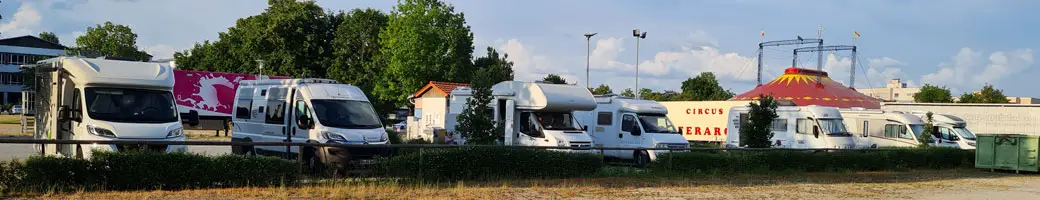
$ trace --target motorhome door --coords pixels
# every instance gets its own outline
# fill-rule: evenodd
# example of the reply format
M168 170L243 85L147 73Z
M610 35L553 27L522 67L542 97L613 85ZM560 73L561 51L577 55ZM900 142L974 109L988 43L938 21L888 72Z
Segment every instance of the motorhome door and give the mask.
M521 123L519 128L520 132L518 139L518 144L525 146L536 146L540 143L536 140L544 139L544 135L538 122L530 112L522 112L519 119Z
M639 146L639 140L641 136L640 132L642 132L637 121L635 115L628 113L622 115L621 126L621 130L618 136L620 140L620 147L635 147ZM634 158L633 151L617 151L616 157L627 159L630 159Z

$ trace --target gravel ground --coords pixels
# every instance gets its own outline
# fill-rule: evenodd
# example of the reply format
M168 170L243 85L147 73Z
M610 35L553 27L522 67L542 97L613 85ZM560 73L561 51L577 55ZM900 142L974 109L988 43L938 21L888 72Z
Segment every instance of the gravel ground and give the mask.
M212 189L171 191L80 192L69 194L48 194L29 196L20 196L16 198L109 199L351 199L1040 199L1040 189L1034 186L1040 185L1040 175L1018 175L1011 173L974 170L946 170L942 171L846 173L818 173L794 175L742 175L722 177L702 177L686 179L670 178L610 178L477 182L464 182L416 185L409 185L389 183L342 183L293 187Z

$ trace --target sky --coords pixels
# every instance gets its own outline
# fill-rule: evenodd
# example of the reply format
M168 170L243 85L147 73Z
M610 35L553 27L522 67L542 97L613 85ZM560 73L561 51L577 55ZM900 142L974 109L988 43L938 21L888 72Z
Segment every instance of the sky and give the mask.
M858 53L854 61L850 51L823 53L823 68L835 80L849 85L851 66L855 60L855 88L883 87L889 79L900 78L912 87L927 84L949 87L955 95L978 90L985 84L992 84L1010 96L1040 97L1036 77L1040 77L1034 55L1040 44L1035 35L1040 28L1040 14L1034 14L1040 1L986 0L900 1L896 0L846 1L791 0L787 1L728 0L710 1L676 0L642 1L586 0L530 0L518 1L461 0L448 2L464 15L474 34L475 56L484 55L489 46L507 54L513 62L516 80L539 80L547 74L559 74L572 83L585 84L587 57L590 85L608 84L616 92L636 86L637 63L639 87L657 90L680 90L681 82L702 72L714 72L723 87L739 94L756 86L758 43L765 41L794 39L799 36L816 39L821 32L826 45L857 45ZM87 27L109 21L130 26L138 36L138 47L158 58L171 58L173 53L189 48L196 42L215 39L238 19L264 12L266 0L3 0L0 4L0 38L14 37L47 31L56 33L64 45L75 46L74 38L83 34ZM771 80L792 65L792 49L802 46L764 47L762 76L764 81ZM368 7L390 12L397 1L391 0L317 0L321 7L334 11ZM818 55L814 53L801 53L795 62L799 67L816 68ZM638 60L636 38L631 36L633 28L646 32L646 38L638 41ZM587 50L585 33L599 33L590 39ZM857 32L862 36L854 41L853 32Z

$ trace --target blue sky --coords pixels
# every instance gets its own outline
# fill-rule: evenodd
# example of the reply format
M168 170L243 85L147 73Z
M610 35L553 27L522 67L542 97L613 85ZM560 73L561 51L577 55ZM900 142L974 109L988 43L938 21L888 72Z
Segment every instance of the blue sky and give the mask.
M823 25L823 37L826 44L851 44L854 30L863 35L856 42L859 48L856 75L856 87L882 87L889 78L900 78L914 85L932 84L948 86L956 94L977 90L985 83L993 84L1010 96L1040 96L1035 77L1040 77L1034 55L1040 43L1036 38L1040 17L1033 12L1040 7L1040 1L807 1L754 1L750 0L712 1L643 1L539 0L509 1L467 0L451 2L458 12L463 12L474 33L476 54L481 56L488 45L510 54L519 80L533 80L550 73L560 74L572 82L585 83L585 33L598 32L591 42L591 85L607 84L616 90L635 86L635 40L630 36L633 27L648 32L646 39L640 41L639 57L640 86L660 90L678 90L682 81L705 71L715 72L724 86L739 94L754 86L757 43L761 42L760 31L766 31L765 40L793 39L796 35L815 39L818 26ZM149 0L8 0L0 3L0 37L11 37L48 31L56 32L65 45L74 45L74 39L89 26L107 21L128 25L139 35L138 46L159 58L167 58L199 41L216 39L218 33L233 25L236 19L260 13L266 6L266 0L185 0L171 1ZM791 65L791 47L765 48L764 79L769 80ZM834 79L848 83L850 52L824 54L825 68ZM361 0L341 1L317 1L325 9L340 10L369 7L389 11L397 2ZM816 68L816 54L803 54L798 61L799 66Z

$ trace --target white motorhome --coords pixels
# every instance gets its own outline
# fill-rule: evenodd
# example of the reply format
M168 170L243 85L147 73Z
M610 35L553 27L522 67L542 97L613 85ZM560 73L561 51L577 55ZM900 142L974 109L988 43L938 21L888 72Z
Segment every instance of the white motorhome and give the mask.
M647 100L640 100L614 95L596 96L597 107L591 111L580 111L575 113L581 123L589 127L590 135L597 146L614 147L653 148L689 148L689 143L677 130L667 116L668 112L665 106L655 101ZM657 158L658 154L667 153L668 150L637 151L631 150L604 150L605 157L610 157L635 160L636 164L642 166Z
M954 144L946 146L958 147L962 149L976 149L976 135L968 129L966 121L956 116L945 114L935 114L934 112L932 116L933 126L938 130L932 131L942 137L940 138L933 137L933 140L949 143L950 140L954 140ZM927 111L914 111L910 112L924 120L927 120Z
M182 117L190 124L198 124L198 112L190 112L184 117L177 110L172 93L174 81L172 68L166 64L73 57L58 57L41 61L37 64L29 66L36 71L35 96L36 130L33 138L40 139L67 140L130 140L153 141L184 141ZM175 145L117 145L95 144L84 145L60 144L35 145L44 155L60 155L70 157L89 158L93 150L112 151L119 151L131 149L143 149L166 152L184 150L185 146Z
M855 144L852 136L846 128L841 114L836 108L810 105L808 106L779 106L776 110L777 118L773 120L771 130L774 135L771 139L773 147L780 148L813 149L820 148L854 148ZM732 148L747 146L740 140L740 127L742 123L746 123L750 106L738 106L731 109L729 113L729 133L724 147Z
M504 137L500 140L506 145L537 146L590 147L594 144L591 138L580 125L574 115L574 111L589 111L596 108L596 102L592 94L585 88L573 85L536 82L506 81L493 85L491 89L493 98L490 104L494 114L494 122L504 124ZM452 92L453 97L449 103L453 105L464 105L469 97L466 92L461 92L470 88L460 88Z
M918 139L925 131L925 123L920 117L902 112L898 111L868 110L860 108L855 108L851 109L840 109L850 132L852 132L856 141L857 148L901 147L917 147L920 143ZM947 134L941 137L929 136L936 142L928 145L937 146L956 147L958 140L956 136L951 136Z
M276 80L246 80L241 82L235 96L235 108L232 120L232 141L273 142L301 142L380 145L389 143L387 134L377 114L365 94L357 87L326 79L280 79ZM388 149L374 146L370 148L305 148L303 154L308 165L316 170L322 170L327 166L337 169L342 169L359 161L365 161L377 156L387 156ZM232 148L234 154L264 154L294 157L299 153L299 147L269 146L245 146Z

